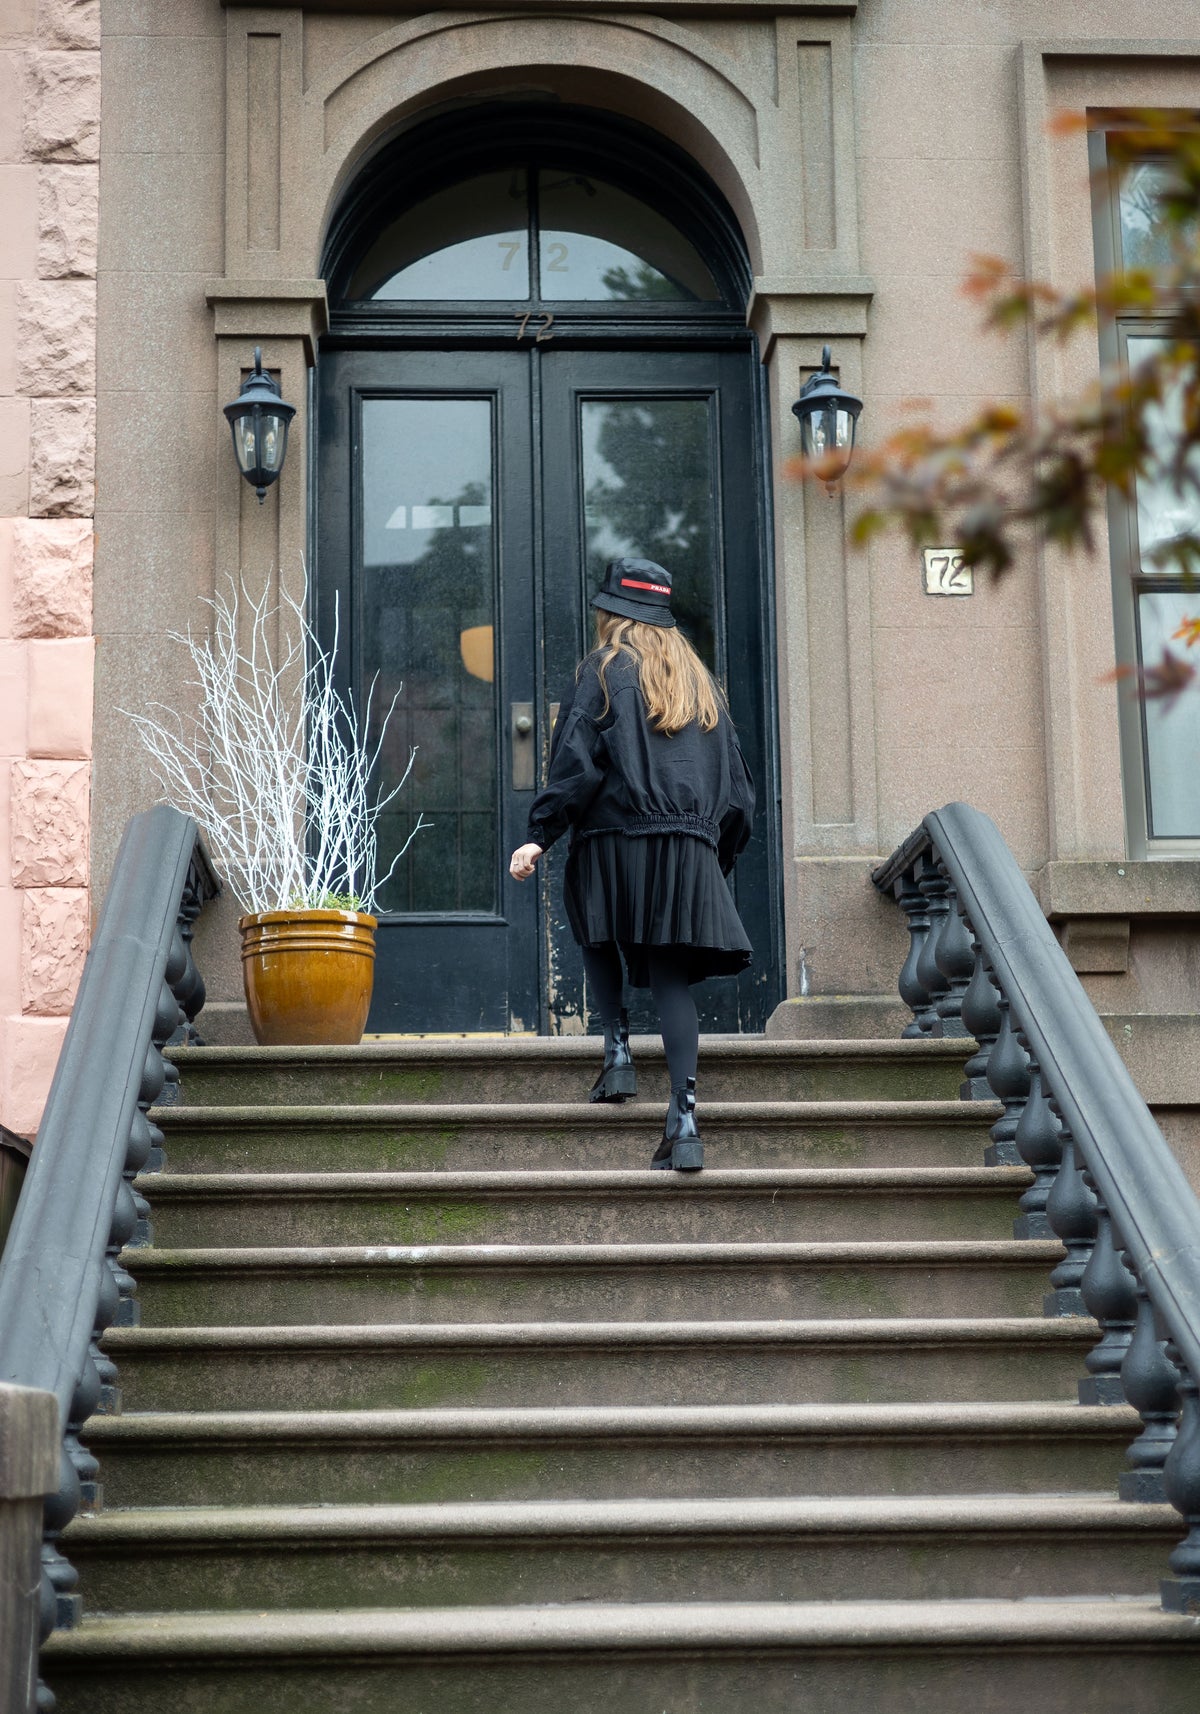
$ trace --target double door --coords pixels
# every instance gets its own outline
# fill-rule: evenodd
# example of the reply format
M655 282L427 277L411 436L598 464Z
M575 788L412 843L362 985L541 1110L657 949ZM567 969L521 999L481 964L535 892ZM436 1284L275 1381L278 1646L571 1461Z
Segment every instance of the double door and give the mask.
M576 350L532 347L502 350L328 350L321 355L318 430L317 625L327 642L339 628L339 673L380 749L377 784L386 793L409 773L380 821L380 912L375 993L368 1031L570 1032L585 1028L587 1005L581 962L562 910L563 840L528 883L510 880L507 856L524 838L528 809L544 776L556 709L591 638L590 598L609 559L630 554L667 563L675 577L677 617L726 688L761 801L753 840L737 871L734 890L757 954L752 972L698 989L706 1029L759 1029L777 993L773 780L753 376L748 351ZM653 1028L651 1011L636 1003L634 1024Z

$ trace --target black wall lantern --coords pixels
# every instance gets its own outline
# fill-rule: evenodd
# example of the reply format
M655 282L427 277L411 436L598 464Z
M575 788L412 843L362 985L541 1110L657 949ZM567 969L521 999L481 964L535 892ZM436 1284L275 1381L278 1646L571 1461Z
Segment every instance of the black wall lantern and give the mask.
M862 408L862 401L839 387L831 372L831 348L827 345L823 348L821 369L806 382L792 410L800 422L804 458L819 462L818 474L829 484L836 482L847 471L853 452L857 421Z
M263 371L261 349L256 347L254 353L254 371L248 378L239 397L223 409L231 427L236 459L241 474L256 489L259 503L263 502L267 488L278 478L285 460L289 425L297 408L282 401L280 389L271 376Z

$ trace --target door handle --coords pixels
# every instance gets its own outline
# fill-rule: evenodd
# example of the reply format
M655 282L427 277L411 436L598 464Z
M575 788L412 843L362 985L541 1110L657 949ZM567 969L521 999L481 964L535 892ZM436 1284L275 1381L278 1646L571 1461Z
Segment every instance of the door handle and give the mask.
M512 702L510 709L510 732L512 759L512 790L532 790L535 786L535 753L533 739L533 702Z

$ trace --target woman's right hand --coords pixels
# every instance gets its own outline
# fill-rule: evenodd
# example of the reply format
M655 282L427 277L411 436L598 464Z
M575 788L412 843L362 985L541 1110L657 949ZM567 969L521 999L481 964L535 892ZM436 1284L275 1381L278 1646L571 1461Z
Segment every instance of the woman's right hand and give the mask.
M532 842L523 845L515 850L510 859L510 874L514 879L523 880L530 878L534 874L536 861L543 853L543 848Z

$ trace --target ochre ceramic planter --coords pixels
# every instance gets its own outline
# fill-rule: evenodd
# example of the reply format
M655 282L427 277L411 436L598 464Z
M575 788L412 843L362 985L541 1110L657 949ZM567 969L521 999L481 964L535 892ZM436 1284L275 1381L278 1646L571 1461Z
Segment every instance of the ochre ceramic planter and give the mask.
M239 922L244 988L253 1032L260 1045L338 1045L359 1043L365 1026L373 987L376 918L364 913L327 909L264 912L242 917Z

